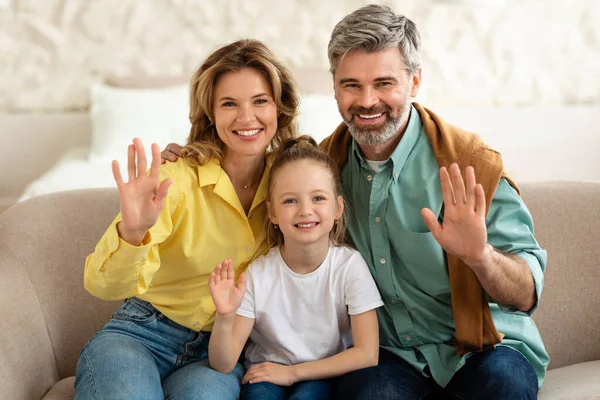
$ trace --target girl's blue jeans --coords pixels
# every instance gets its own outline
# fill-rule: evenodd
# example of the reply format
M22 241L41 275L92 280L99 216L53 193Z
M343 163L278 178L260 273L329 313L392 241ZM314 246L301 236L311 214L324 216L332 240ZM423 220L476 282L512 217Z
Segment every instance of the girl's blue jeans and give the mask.
M247 384L242 387L241 400L326 400L330 398L331 392L331 384L329 380L314 380L296 383L290 387L283 387L267 382L263 382L251 384Z

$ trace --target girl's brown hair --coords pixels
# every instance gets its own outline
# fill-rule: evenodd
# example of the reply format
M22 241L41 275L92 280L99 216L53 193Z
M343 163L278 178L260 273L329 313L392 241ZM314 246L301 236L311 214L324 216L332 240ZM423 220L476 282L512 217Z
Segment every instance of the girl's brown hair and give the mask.
M330 157L324 152L320 150L315 140L306 134L300 137L289 139L282 144L272 164L268 184L268 192L267 199L272 203L272 193L276 177L280 169L290 163L305 160L310 160L325 167L330 173L337 204L337 198L342 194L338 167ZM345 210L335 224L329 235L331 241L337 245L343 245L345 233ZM267 232L270 246L284 244L284 238L282 233L268 218L267 223Z
M190 165L202 165L206 163L213 157L217 157L222 161L224 154L224 144L219 137L214 124L214 94L217 81L225 73L238 71L244 68L251 68L260 73L269 83L274 101L278 110L277 131L270 144L271 150L276 151L286 139L297 137L297 130L295 118L299 104L299 97L296 85L289 70L282 65L266 45L256 40L240 40L220 48L211 54L192 77L190 85L190 111L189 116L192 127L185 146L182 151L183 157Z

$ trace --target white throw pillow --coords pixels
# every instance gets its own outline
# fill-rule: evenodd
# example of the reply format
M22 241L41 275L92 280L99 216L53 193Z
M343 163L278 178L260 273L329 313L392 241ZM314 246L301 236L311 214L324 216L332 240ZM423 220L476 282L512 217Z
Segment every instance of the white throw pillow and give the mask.
M162 150L170 141L184 144L190 130L188 87L184 85L166 88L136 89L111 87L103 84L97 84L91 87L91 104L92 142L89 155L89 161L109 160L116 159L121 163L122 168L126 167L127 153L127 146L132 142L133 138L138 137L143 141L149 165L151 158L150 143L158 143Z
M298 121L300 134L307 134L313 137L319 143L326 137L332 134L342 121L342 119L338 110L337 103L333 95L315 94L308 94L301 98Z

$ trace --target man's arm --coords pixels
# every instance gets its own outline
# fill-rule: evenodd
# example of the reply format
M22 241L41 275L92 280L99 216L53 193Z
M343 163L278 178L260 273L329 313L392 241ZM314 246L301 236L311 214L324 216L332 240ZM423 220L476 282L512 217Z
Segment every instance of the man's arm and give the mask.
M444 218L442 224L438 223L437 218L431 210L423 209L422 214L426 224L438 242L446 252L462 259L475 273L487 294L501 305L512 307L524 312L530 312L536 305L542 286L545 261L545 252L541 250L533 237L531 217L515 191L504 180L500 181L486 220L485 195L482 186L476 183L474 170L470 167L466 167L466 185L463 180L458 165L454 164L448 169L440 168L440 178L444 203Z
M467 263L477 277L486 293L498 303L512 306L521 311L526 312L530 310L536 305L537 299L535 286L533 276L529 266L525 260L517 255L501 253L488 244L487 246L488 250L484 259L478 263L472 265Z
M161 153L161 165L168 161L173 162L177 161L177 159L182 157L182 152L183 146L176 143L169 143L166 147Z
M534 229L532 217L524 202L517 192L505 179L501 179L496 189L486 218L487 234L487 241L496 250L490 261L492 266L497 265L498 272L503 272L507 274L497 274L500 279L506 277L510 286L512 281L516 281L515 287L505 289L500 293L496 293L493 287L485 283L486 279L475 271L489 297L498 304L504 312L525 312L529 314L535 310L543 289L544 279L543 275L547 260L547 254L545 250L541 249L534 236ZM533 302L522 306L518 301L520 287L518 279L522 277L521 273L525 275L528 282L533 284L534 288L524 287L522 294L530 294ZM518 270L510 268L505 269L505 257L521 266ZM489 269L492 275L496 275L494 269ZM511 299L506 297L517 292Z

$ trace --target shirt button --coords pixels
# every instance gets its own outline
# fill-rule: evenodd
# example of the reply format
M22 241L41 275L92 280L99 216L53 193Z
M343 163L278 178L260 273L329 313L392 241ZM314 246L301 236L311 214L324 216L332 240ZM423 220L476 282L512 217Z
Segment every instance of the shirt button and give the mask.
M401 301L397 299L393 299L390 301L392 305L396 305L401 303Z
M372 181L373 178L372 175L368 175L367 178L368 181Z
M375 220L376 223L380 223L381 222L381 218L380 217L376 217Z
M128 252L124 249L122 249L122 253L124 254Z
M405 335L405 337L404 337L406 341L410 341L412 340L412 336L410 335Z
M386 259L385 258L381 258L380 261L381 264L385 264L386 263Z
M398 177L398 173L396 173L398 172L394 173L394 178L397 178Z
M251 247L246 247L245 251L246 249L246 253L247 252L251 251Z
M199 324L199 322L198 321L194 321L193 324L193 326L197 327Z

